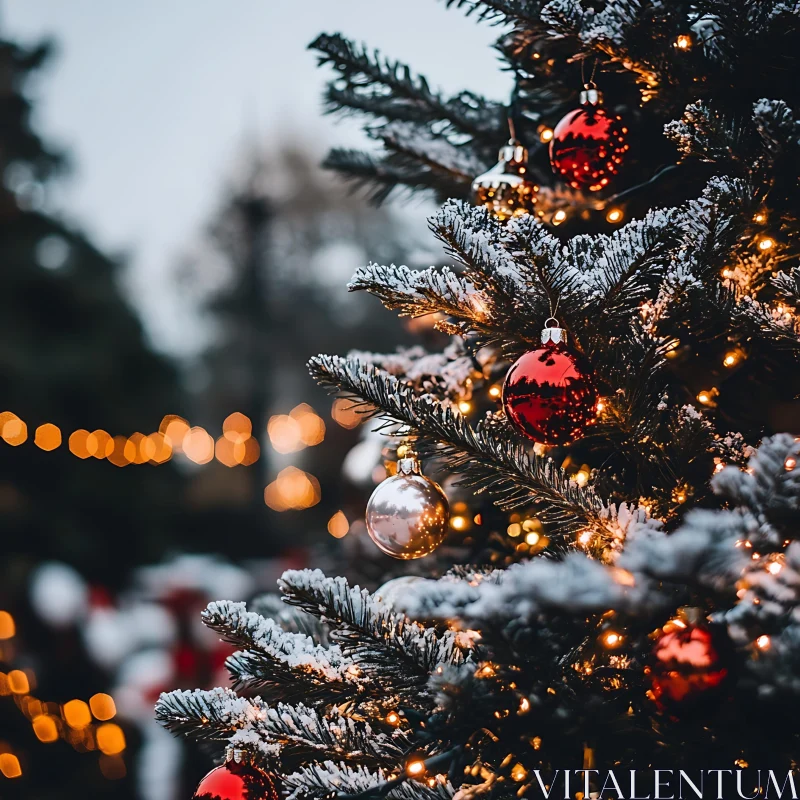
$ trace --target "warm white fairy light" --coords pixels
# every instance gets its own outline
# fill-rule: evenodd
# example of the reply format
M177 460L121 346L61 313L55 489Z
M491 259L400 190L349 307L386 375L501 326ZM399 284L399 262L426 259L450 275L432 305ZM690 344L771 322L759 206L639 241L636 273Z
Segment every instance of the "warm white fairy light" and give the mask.
M769 648L771 644L770 636L766 635L762 635L757 638L756 642L756 646L761 650L765 650Z
M463 414L467 414L473 408L470 402L465 400L461 400L458 404L459 411Z
M769 237L765 237L760 240L758 246L763 251L767 251L773 248L775 244L774 240Z
M420 759L412 759L407 763L406 767L406 771L408 775L413 776L418 776L422 775L425 771L425 766L424 762Z
M768 564L767 569L772 575L777 575L782 569L782 564L776 561L774 561Z
M690 35L686 34L680 34L676 39L673 45L676 49L684 51L691 49L692 45L692 39Z
M606 647L612 648L620 645L622 641L622 636L616 632L610 631L603 636L603 641Z
M556 211L553 216L552 221L554 225L559 225L567 219L567 213L563 209L559 209L561 210Z

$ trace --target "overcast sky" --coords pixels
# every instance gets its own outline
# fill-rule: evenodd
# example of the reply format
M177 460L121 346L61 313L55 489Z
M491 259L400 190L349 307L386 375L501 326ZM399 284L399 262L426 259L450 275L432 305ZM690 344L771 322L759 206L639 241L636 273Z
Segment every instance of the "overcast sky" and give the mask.
M445 7L443 0L305 0L293 3L273 0L0 0L0 18L5 34L25 42L51 34L59 44L58 58L36 86L37 125L44 136L71 151L76 170L57 195L58 208L89 231L103 248L132 253L132 285L154 341L164 349L191 350L189 327L178 297L162 297L165 269L192 240L212 210L237 150L254 130L267 141L298 135L318 143L321 152L331 145L357 146L364 141L356 126L320 116L320 99L326 71L316 69L314 56L304 48L320 32L339 32L407 62L447 92L467 88L502 100L509 93L510 78L500 71L491 45L499 31Z

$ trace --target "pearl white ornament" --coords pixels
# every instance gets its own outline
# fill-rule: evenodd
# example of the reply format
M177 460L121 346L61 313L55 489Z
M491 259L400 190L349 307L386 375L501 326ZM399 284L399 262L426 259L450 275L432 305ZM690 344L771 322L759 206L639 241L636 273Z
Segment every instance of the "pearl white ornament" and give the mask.
M369 535L382 551L393 557L406 560L420 558L432 552L446 537L449 518L449 505L445 494L438 484L421 474L419 462L415 456L399 459L397 474L384 480L373 492L366 509L366 524Z

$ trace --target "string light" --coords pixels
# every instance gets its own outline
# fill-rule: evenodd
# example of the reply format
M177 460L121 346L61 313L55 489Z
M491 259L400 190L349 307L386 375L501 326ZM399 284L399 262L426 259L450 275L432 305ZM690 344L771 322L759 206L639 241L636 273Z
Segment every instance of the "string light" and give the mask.
M797 464L796 457L790 456L785 459L784 463L784 467L786 471L793 471Z
M585 530L578 535L577 539L578 543L584 546L588 545L592 539L592 532L589 530Z
M606 220L610 223L618 223L623 220L624 215L622 210L618 208L612 208L607 212L606 216Z
M450 522L451 527L455 530L460 531L465 529L468 525L468 519L465 517L460 515L456 515L451 517Z
M540 132L540 140L545 143L546 143L552 140L554 133L553 129L547 127L543 127Z
M691 49L692 45L692 39L690 35L686 34L680 34L672 45L677 49L685 51Z
M540 541L540 536L537 532L533 531L526 534L525 539L526 544L530 546L534 546Z
M773 561L767 565L767 569L772 575L776 575L782 570L782 566L778 561Z
M616 632L610 631L604 635L603 640L606 647L613 648L619 646L622 642L622 636Z
M463 414L467 414L473 408L470 402L465 400L461 400L458 404L459 411Z
M767 251L773 248L775 243L773 239L769 237L765 237L760 239L758 245L760 250Z
M391 711L386 717L386 722L391 725L395 727L399 726L401 721L399 714L395 711Z
M6 611L0 611L0 640L7 640L13 638L16 633L15 623L12 615Z
M562 208L554 213L552 220L552 225L559 225L567 219L567 213Z
M702 404L711 407L716 406L716 399L719 395L719 390L713 386L711 389L700 391L697 396L697 400Z
M408 762L406 766L406 771L409 776L421 776L426 770L424 762L420 759L413 759Z
M502 389L499 385L495 384L488 389L488 393L491 398L496 399L500 397L502 393Z
M771 642L769 635L762 635L757 638L756 643L757 647L761 650L769 649Z
M510 537L515 538L520 536L522 532L522 526L518 523L511 523L507 528L507 533Z
M726 367L731 368L739 364L743 357L741 351L737 350L731 350L726 352L723 358L723 365Z
M767 217L765 212L759 212L754 215L753 220L757 223L762 224L766 221Z

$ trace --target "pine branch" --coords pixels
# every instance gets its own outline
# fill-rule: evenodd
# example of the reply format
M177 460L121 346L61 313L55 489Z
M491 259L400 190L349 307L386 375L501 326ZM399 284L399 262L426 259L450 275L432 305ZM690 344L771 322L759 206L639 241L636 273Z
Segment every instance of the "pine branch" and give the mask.
M463 662L465 655L452 632L441 633L421 626L390 610L366 591L357 586L351 588L344 578L327 578L317 569L285 572L279 582L285 601L323 619L331 626L345 653L388 691L410 695L418 700L426 696L425 687L429 674L442 664L458 664Z
M317 645L307 636L297 633L288 633L272 620L246 610L245 604L228 601L218 601L210 603L201 616L205 625L222 635L224 640L247 649L230 656L225 664L235 680L234 688L261 689L267 700L279 698L285 702L314 699L332 702L355 696L364 691L364 681L356 678L354 662L344 657L338 646L324 647Z
M456 130L471 137L496 142L499 132L504 128L505 114L501 106L489 103L476 95L465 93L455 98L446 98L431 89L426 79L413 73L409 67L399 62L383 58L377 51L372 53L337 34L332 35L322 34L309 47L319 52L319 65L329 64L340 73L341 84L328 94L329 111L341 111L353 106L354 94L358 95L358 110L379 114L387 119L430 123L435 120L447 121Z
M333 356L317 356L308 363L311 375L324 387L361 400L377 408L382 418L407 426L422 440L417 445L445 462L451 470L461 474L464 486L490 495L494 503L505 510L531 505L537 505L537 515L548 528L549 535L567 545L575 532L590 526L602 532L606 526L600 515L603 505L590 488L580 488L550 461L536 457L517 441L499 438L480 427L473 429L461 414L413 393L410 388L392 376L373 368L364 368L357 362Z
M371 202L378 205L384 202L393 193L404 188L413 191L432 190L438 197L457 196L465 196L468 185L454 181L451 174L438 172L417 162L411 162L407 159L396 154L390 154L384 157L376 157L364 152L350 149L334 148L328 154L323 163L324 167L335 171L357 188L368 190L368 196Z
M547 3L540 0L445 0L447 8L454 7L465 11L466 16L474 16L481 21L487 21L493 24L510 24L528 27L537 27L540 23L539 17L541 10Z
M253 724L256 719L262 718L267 714L268 707L260 698L248 699L238 697L232 689L217 688L208 691L202 690L178 690L161 694L155 708L155 719L172 733L185 735L200 740L226 740L235 732Z
M203 740L227 740L235 737L237 742L258 741L278 753L284 769L308 759L347 759L352 762L378 765L395 763L408 747L407 735L402 731L394 731L391 736L373 730L369 724L342 715L334 708L328 717L321 716L318 711L301 703L294 705L280 703L271 708L259 698L245 699L226 689L176 691L162 694L156 706L156 719L169 730Z
M386 797L395 800L450 800L456 792L449 782L442 783L438 781L431 788L424 782L399 780L380 769L373 771L361 766L353 767L346 764L327 761L306 766L284 778L284 783L291 792L286 800L300 800L313 797L326 797L330 795L331 787L335 785L338 797ZM388 781L392 781L391 785L384 789Z

